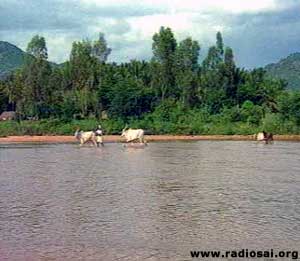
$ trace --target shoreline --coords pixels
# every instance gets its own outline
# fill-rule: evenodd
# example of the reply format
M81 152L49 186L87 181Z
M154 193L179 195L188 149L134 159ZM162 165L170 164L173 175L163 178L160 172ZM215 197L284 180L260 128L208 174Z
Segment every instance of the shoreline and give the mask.
M223 141L227 140L234 141L244 141L255 140L254 135L145 135L145 139L147 142L164 141L191 141L210 140ZM74 136L48 135L42 136L31 136L14 136L0 137L0 144L3 143L78 143ZM300 141L300 135L274 135L274 141ZM125 139L120 137L120 135L103 135L103 142L125 142Z

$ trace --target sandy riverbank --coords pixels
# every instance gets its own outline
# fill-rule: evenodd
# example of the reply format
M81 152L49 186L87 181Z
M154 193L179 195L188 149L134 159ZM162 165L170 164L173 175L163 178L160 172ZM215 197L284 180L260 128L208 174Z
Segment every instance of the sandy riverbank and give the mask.
M254 135L197 135L193 136L177 135L146 135L145 138L148 141L186 141L209 140L254 140ZM55 143L68 143L77 142L74 136L10 136L6 137L0 137L0 143L24 143L28 142ZM300 141L300 135L274 135L275 142L276 140L285 141ZM125 140L117 135L105 135L103 138L105 142L122 142Z

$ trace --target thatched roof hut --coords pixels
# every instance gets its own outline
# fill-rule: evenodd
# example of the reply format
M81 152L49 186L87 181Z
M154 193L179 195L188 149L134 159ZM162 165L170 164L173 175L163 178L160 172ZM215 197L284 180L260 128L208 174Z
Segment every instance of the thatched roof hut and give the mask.
M13 120L16 118L16 112L14 111L5 111L1 113L0 117L0 121Z

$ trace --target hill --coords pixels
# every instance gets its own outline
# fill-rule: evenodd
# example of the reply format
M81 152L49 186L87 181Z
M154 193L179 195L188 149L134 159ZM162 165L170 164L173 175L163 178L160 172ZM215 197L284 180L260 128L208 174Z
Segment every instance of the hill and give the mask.
M11 72L19 68L24 64L25 60L25 59L30 55L25 52L16 46L8 42L2 41L0 41L0 80L5 78ZM51 62L49 62L51 66L55 67L58 66L63 66L63 64L58 64Z
M296 89L300 90L300 53L294 53L283 59L281 59L278 63L274 63L270 64L265 67L266 70L269 75L274 77L283 79L287 81L288 83L288 88L292 89Z
M23 65L25 58L27 54L19 48L14 45L4 41L0 41L0 79L3 78L11 72Z

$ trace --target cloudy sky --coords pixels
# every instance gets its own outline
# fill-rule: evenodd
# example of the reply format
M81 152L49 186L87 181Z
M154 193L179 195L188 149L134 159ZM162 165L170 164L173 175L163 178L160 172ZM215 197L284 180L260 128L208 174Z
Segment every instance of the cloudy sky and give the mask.
M113 49L109 61L123 62L133 59L150 59L151 53L152 35L159 30L160 26L170 26L179 41L190 35L201 44L201 58L206 55L207 47L214 44L216 31L221 31L226 45L231 46L234 51L236 62L243 67L250 68L275 62L293 52L300 52L300 0L145 0L0 0L0 40L10 42L24 49L31 38L36 34L42 35L46 38L50 60L57 62L62 62L68 58L73 41L85 39L95 40L99 32L104 32L109 45Z

